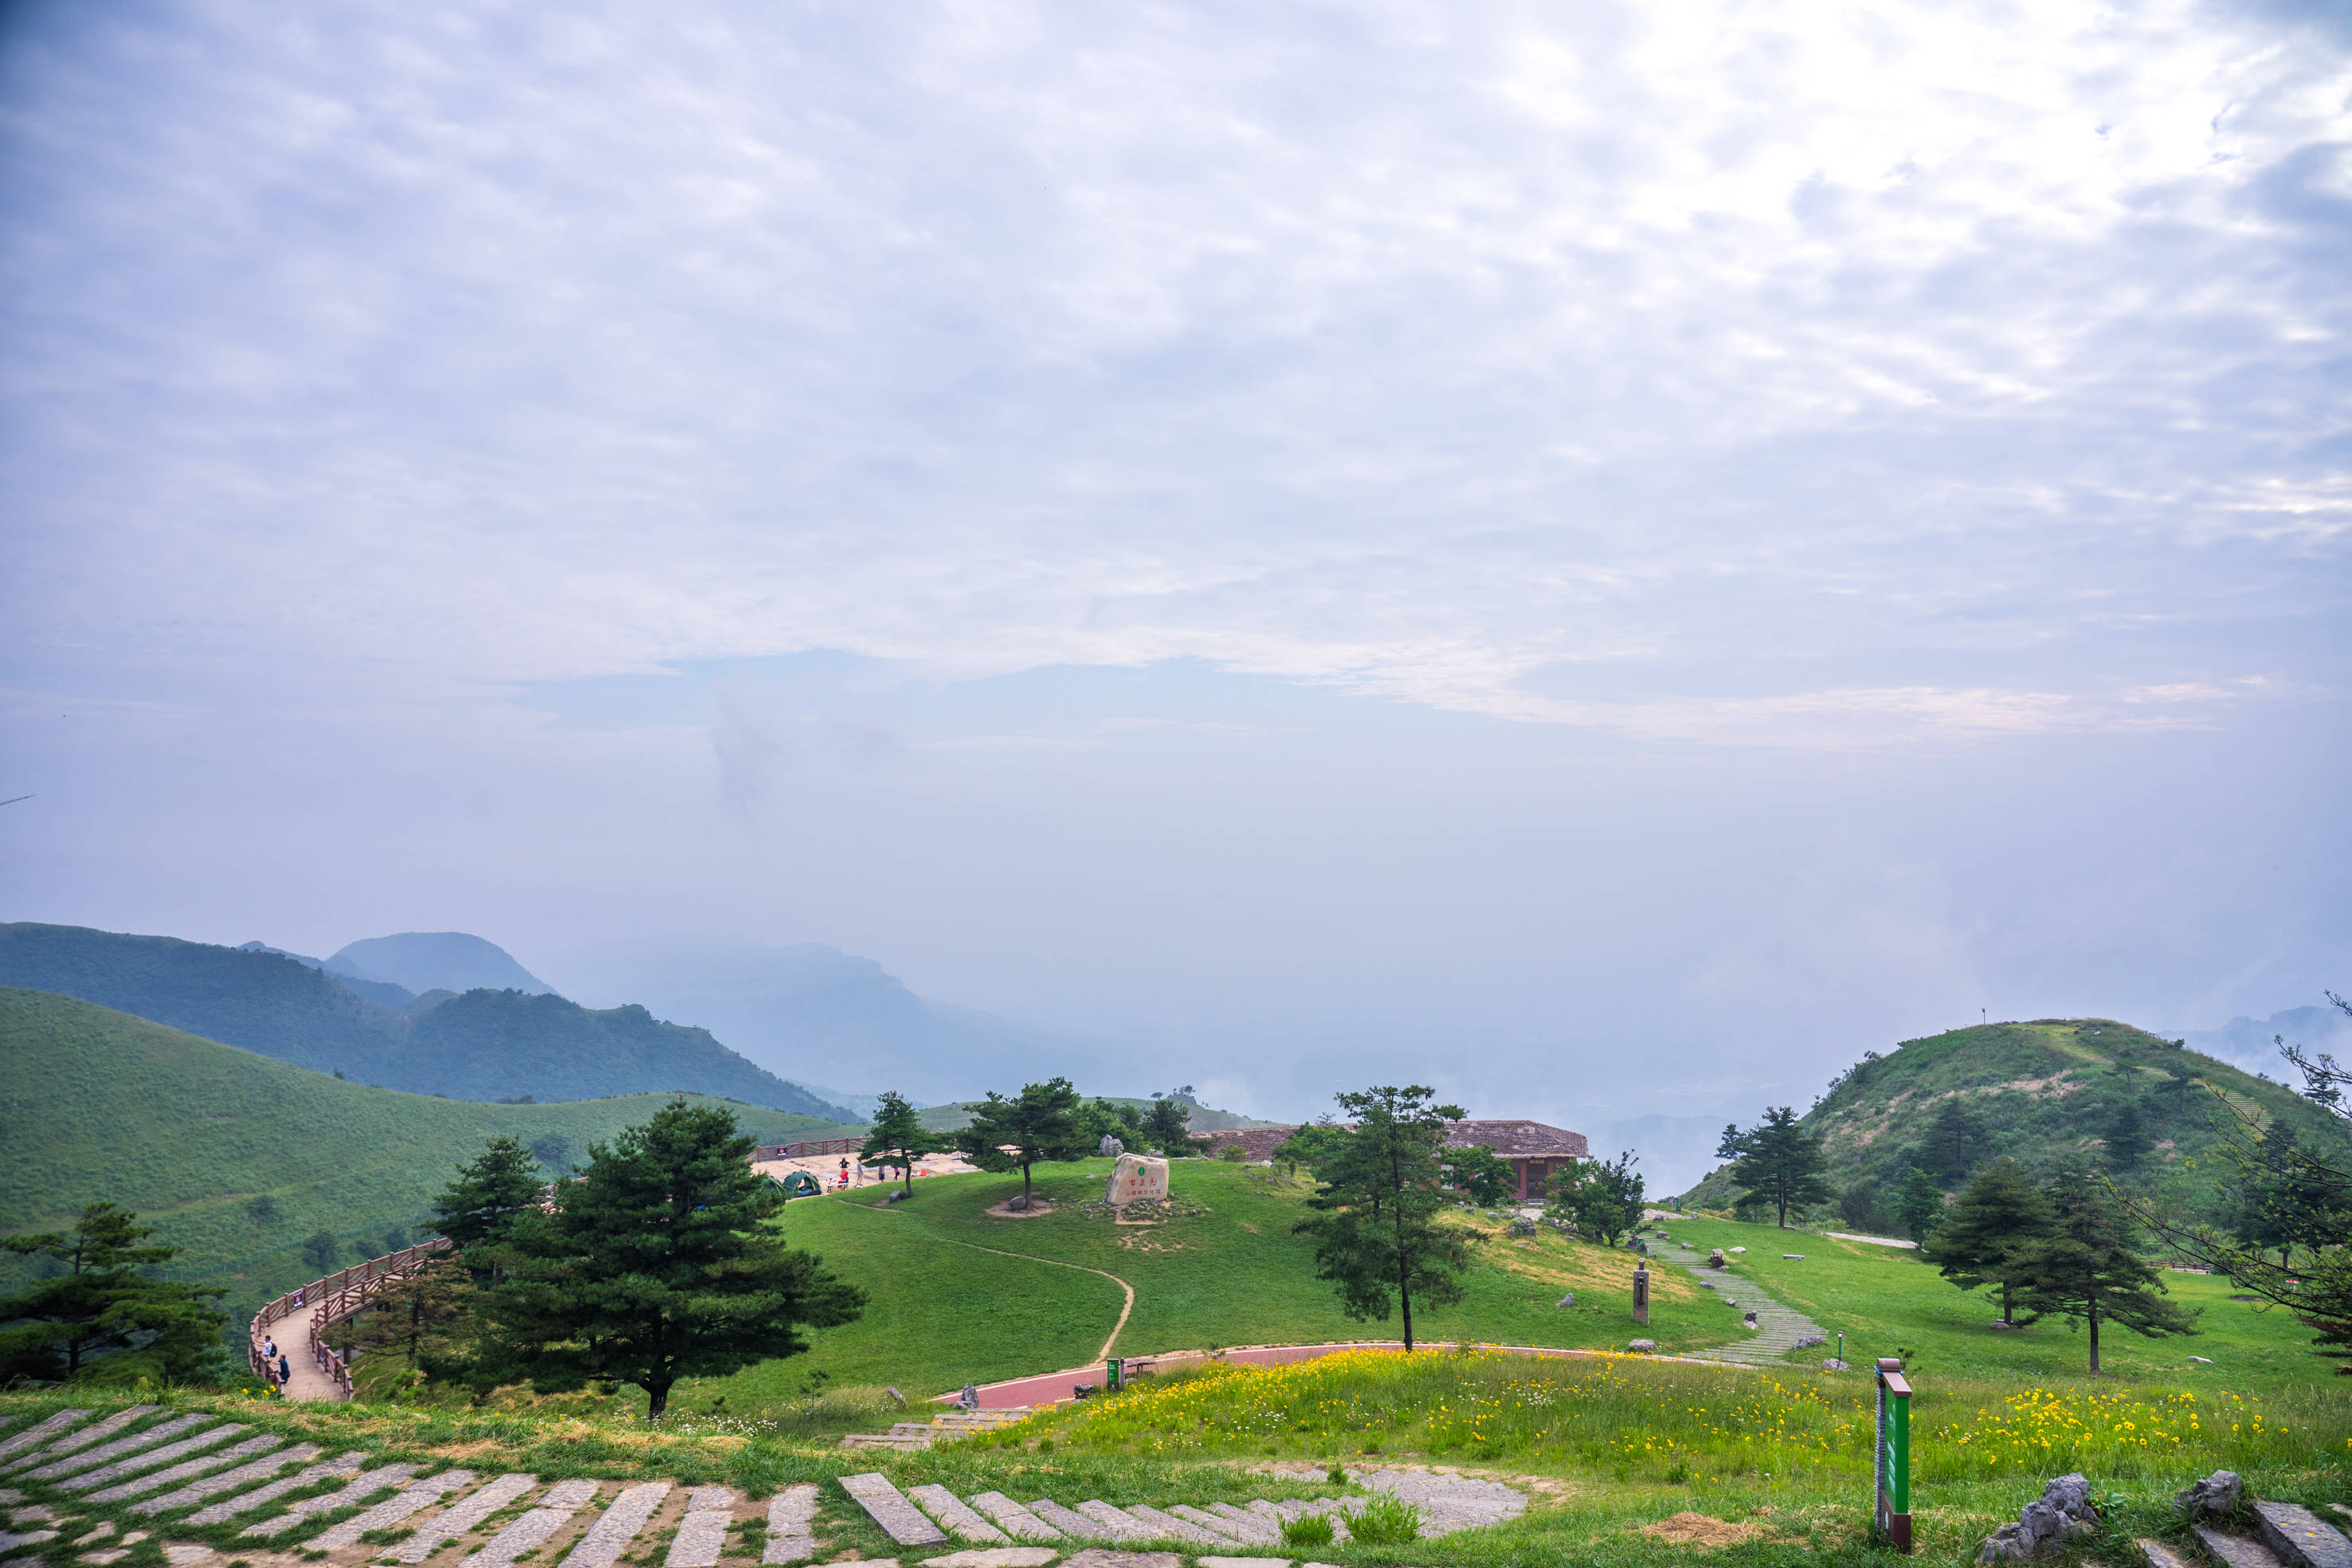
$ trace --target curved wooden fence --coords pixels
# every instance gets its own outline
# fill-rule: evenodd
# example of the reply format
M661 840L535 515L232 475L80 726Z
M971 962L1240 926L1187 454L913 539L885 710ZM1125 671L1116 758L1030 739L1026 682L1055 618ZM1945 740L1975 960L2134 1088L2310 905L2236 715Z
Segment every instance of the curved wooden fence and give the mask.
M348 1364L327 1342L324 1330L364 1309L370 1296L387 1281L411 1275L425 1262L452 1247L446 1238L436 1238L323 1278L275 1300L257 1312L249 1327L248 1367L268 1380L275 1373L260 1347L271 1325L299 1311L309 1310L310 1349L318 1368L331 1379L341 1398L350 1398L352 1384Z

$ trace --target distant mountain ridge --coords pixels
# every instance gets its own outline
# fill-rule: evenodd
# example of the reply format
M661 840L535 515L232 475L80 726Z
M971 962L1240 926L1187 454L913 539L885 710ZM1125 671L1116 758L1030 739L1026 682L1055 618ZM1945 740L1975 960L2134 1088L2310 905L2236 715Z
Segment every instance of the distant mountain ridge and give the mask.
M795 1082L856 1085L861 1095L893 1089L922 1105L977 1099L989 1090L1016 1091L1022 1084L1063 1074L1088 1086L1147 1089L1162 1067L1132 1064L1126 1053L1107 1043L1072 1037L919 995L877 962L818 943L776 946L713 937L599 946L567 954L550 966L564 994L607 1003L635 999L665 1016L692 1019L770 1071ZM1129 1081L1106 1083L1112 1070Z
M448 931L403 933L350 942L323 963L327 973L400 985L415 994L438 989L460 993L476 990L517 991L529 994L550 994L556 989L532 974L502 948L470 933Z
M311 961L252 945L236 948L21 921L0 925L0 984L79 998L318 1071L412 1092L488 1100L588 1098L647 1091L688 1090L838 1123L856 1116L766 1072L699 1029L661 1022L641 1005L591 1011L553 994L488 989L430 992L396 1009L368 999Z
M320 1273L299 1255L304 1237L322 1228L334 1236L341 1262L373 1257L422 1237L434 1197L493 1134L511 1135L532 1149L551 1173L585 1160L590 1145L646 1121L667 1098L656 1093L530 1105L483 1103L395 1092L336 1079L57 993L0 988L0 1233L61 1226L89 1202L110 1200L132 1208L188 1252L172 1266L176 1275L230 1286L230 1305L247 1309ZM835 1124L758 1106L730 1105L742 1131L764 1143L826 1134ZM0 1279L23 1279L28 1261L0 1255Z
M1901 1043L1891 1054L1867 1053L1801 1120L1822 1136L1836 1195L1830 1209L1850 1227L1895 1235L1891 1194L1914 1165L1955 1191L1977 1167L2006 1154L2039 1171L2070 1156L2105 1165L2177 1212L2221 1220L2228 1201L2229 1166L2210 1158L2231 1109L2326 1144L2345 1142L2343 1127L2290 1089L2126 1024L2092 1018L1979 1026ZM1738 1188L1720 1166L1682 1196L1685 1205L1718 1207L1729 1205Z

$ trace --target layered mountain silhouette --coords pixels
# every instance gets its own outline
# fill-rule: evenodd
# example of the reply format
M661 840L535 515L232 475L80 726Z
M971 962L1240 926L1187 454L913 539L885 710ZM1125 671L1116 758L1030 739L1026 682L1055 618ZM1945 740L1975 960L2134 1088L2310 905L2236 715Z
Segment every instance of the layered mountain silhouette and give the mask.
M398 978L340 977L320 962L253 943L238 948L24 921L0 925L0 984L76 997L318 1071L387 1088L463 1099L565 1100L679 1089L842 1122L857 1117L757 1067L701 1029L664 1022L640 1005L593 1010L550 993L499 949L475 937L449 942L449 933L357 943L375 973L424 981L502 973L491 965L499 960L537 989L439 986L411 996ZM391 986L406 999L393 1006L361 993L357 986Z

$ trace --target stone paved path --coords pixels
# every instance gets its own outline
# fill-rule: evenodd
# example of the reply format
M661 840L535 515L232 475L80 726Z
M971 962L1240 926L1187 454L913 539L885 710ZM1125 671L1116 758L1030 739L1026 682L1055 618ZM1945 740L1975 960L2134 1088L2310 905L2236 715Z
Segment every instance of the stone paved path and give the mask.
M1686 1268L1691 1274L1716 1285L1716 1293L1737 1301L1740 1312L1754 1308L1759 1313L1759 1331L1734 1327L1738 1338L1711 1349L1683 1352L1693 1357L1750 1365L1780 1365L1801 1338L1824 1335L1824 1331L1811 1320L1777 1301L1751 1279L1739 1274L1738 1262L1722 1271L1706 1267L1702 1254L1679 1242L1656 1241L1652 1243L1656 1257Z

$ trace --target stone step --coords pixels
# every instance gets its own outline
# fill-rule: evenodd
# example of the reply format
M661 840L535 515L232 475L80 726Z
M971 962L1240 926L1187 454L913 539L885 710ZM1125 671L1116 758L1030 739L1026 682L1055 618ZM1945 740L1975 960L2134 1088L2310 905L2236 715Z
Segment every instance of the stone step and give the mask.
M761 1560L767 1565L786 1565L807 1562L814 1556L815 1545L813 1536L814 1521L818 1504L818 1488L813 1483L796 1483L782 1489L771 1500L768 1515L768 1536Z
M36 1467L26 1471L32 1479L52 1480L104 1465L121 1457L166 1442L171 1438L209 1423L215 1418L207 1415L193 1414L171 1419L127 1436L79 1451L67 1458L48 1460L48 1455L70 1447L80 1448L82 1444L103 1434L95 1427L22 1463ZM121 1422L126 1412L111 1420Z
M1269 1523L1246 1510L1227 1503L1210 1503L1205 1511L1223 1522L1215 1527L1244 1541L1257 1544L1273 1544L1279 1542L1280 1532L1278 1525Z
M665 1559L664 1568L717 1568L732 1521L737 1495L730 1488L709 1485L692 1489L687 1510Z
M839 1483L887 1535L902 1547L944 1544L949 1538L935 1525L885 1477L877 1472L841 1478Z
M2196 1533L2210 1555L2227 1568L2284 1568L2280 1558L2261 1542L2250 1538L2227 1534L2202 1525L2194 1526Z
M283 1447L283 1439L273 1434L263 1434L220 1452L204 1456L92 1493L89 1500L95 1502L113 1501L166 1489L228 1464L251 1459Z
M239 1534L244 1537L266 1537L278 1534L302 1522L310 1516L360 1503L371 1496L410 1481L420 1466L407 1463L384 1466L358 1474L341 1489L295 1502L286 1514L247 1526Z
M314 1459L324 1450L314 1445L304 1444L274 1452L240 1467L213 1474L163 1495L133 1504L134 1511L151 1515L174 1510L273 1477L291 1464L303 1464Z
M1034 1516L1063 1534L1086 1542L1118 1539L1096 1521L1063 1507L1050 1499L1037 1499L1026 1506Z
M673 1487L668 1481L651 1481L626 1486L562 1561L562 1568L609 1568L642 1531Z
M249 1429L241 1424L227 1424L142 1453L136 1454L58 1482L62 1490L79 1491L105 1486L122 1478L168 1465L186 1455L212 1448Z
M1053 1542L1061 1540L1061 1533L1028 1509L1000 1492L991 1491L973 1495L970 1500L972 1506L988 1516L1009 1535L1015 1539L1034 1542Z
M418 1527L408 1540L389 1550L389 1554L396 1563L417 1564L446 1543L472 1531L481 1522L538 1485L536 1475L513 1473L499 1476L456 1505Z
M5 1458L39 1445L86 1418L92 1413L88 1409L69 1409L58 1411L25 1431L0 1442L0 1458Z
M2352 1568L2352 1542L2332 1525L2298 1504L2259 1500L2254 1503L2261 1539L2277 1556L2299 1568Z
M908 1495L939 1523L963 1540L1003 1545L1012 1544L1008 1535L942 1485L931 1484L908 1488Z
M1199 1545L1221 1547L1234 1544L1234 1538L1192 1521L1147 1505L1129 1505L1124 1512L1150 1537L1171 1537Z
M1076 1504L1076 1511L1097 1522L1115 1538L1131 1541L1151 1540L1158 1532L1155 1528L1100 1500L1086 1500Z
M359 1469L366 1457L362 1451L352 1451L247 1492L241 1493L203 1509L181 1522L192 1525L211 1525L272 1502L289 1491L301 1489L338 1475L348 1475Z
M476 1479L472 1472L459 1469L415 1481L399 1492L351 1519L332 1526L304 1545L310 1550L331 1552L355 1543L362 1533L394 1527L449 1493L469 1487Z
M600 1486L593 1480L574 1479L557 1482L531 1510L511 1521L487 1544L466 1558L460 1568L504 1568L552 1538L575 1516L596 1499Z

